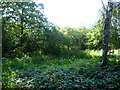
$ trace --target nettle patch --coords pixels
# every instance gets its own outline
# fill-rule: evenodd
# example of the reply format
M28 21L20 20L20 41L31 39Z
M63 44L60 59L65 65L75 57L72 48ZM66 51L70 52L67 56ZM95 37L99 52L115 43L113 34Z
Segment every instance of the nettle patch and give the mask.
M72 71L68 70L64 70L59 68L54 69L52 68L45 69L45 70L40 67L27 68L22 70L16 71L18 72L11 73L11 76L9 76L8 82L4 83L3 87L10 88L35 88L42 89L46 88L51 89L55 88L60 89L62 88L67 89L77 88L78 89L112 89L118 89L120 85L120 66L118 65L114 65L116 66L111 66L107 67L107 69L102 70L98 67L94 67L90 69L87 70L85 69L86 72L82 72L81 74L81 69L78 69L80 70L74 72L74 70ZM84 69L83 67L82 70Z

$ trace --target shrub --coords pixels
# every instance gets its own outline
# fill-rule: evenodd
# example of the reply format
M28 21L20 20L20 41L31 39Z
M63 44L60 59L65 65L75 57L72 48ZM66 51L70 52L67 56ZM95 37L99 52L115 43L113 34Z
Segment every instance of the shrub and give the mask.
M44 58L42 56L34 55L32 58L33 63L36 64L44 64L45 62Z
M5 59L4 57L3 61L4 59L3 64L3 68L4 66L3 70L12 69L22 69L28 66L33 64L32 59L32 58L28 56L25 56L21 58L11 59Z
M72 51L68 51L64 52L62 56L66 58L87 58L85 59L91 58L91 55L88 53L83 51L79 51L71 50Z

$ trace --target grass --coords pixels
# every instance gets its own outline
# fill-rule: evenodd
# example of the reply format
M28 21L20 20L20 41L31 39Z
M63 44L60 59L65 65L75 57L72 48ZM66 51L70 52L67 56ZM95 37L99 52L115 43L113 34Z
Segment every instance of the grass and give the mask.
M101 60L100 52L98 51L93 51L75 52L73 51L69 53L60 57L53 56L49 55L34 55L31 57L29 56L25 56L21 58L18 58L10 60L5 58L2 59L4 59L3 64L3 88L26 88L51 89L55 88L58 89L74 89L72 88L81 89L96 89L117 89L119 86L120 85L119 80L119 71L120 71L119 67L119 63L115 62L119 59L118 58L117 56L109 56L109 63L110 65L105 68L107 69L101 70L100 66Z

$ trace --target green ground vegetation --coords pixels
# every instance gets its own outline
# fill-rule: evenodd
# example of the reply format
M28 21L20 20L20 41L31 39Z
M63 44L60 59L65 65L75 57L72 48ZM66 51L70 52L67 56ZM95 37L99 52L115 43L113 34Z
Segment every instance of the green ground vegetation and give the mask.
M120 67L118 62L117 61L119 58L115 55L109 56L109 65L107 66L103 69L102 70L100 66L101 60L100 51L99 53L91 51L80 51L78 56L75 51L74 56L68 55L68 57L63 55L64 56L59 57L48 55L41 55L25 56L21 58L11 59L2 58L4 59L3 66L3 87L6 88L27 88L46 89L89 89L93 90L94 89L118 89L120 85L120 75Z
M91 28L81 27L76 28L66 27L60 27L56 25L49 21L45 15L43 14L44 6L43 4L38 4L34 2L7 2L1 1L0 3L2 15L2 73L2 89L6 88L11 89L9 88L14 88L41 89L64 89L93 90L107 90L112 89L116 90L120 88L120 55L118 55L118 50L116 50L120 48L120 39L118 33L119 29L118 28L117 21L119 20L118 15L120 12L119 6L113 3L113 9L111 13L112 14L110 31L108 57L107 63L105 67L101 69L102 54L102 50L103 30L105 17L105 12L102 8L100 11L102 11L98 20Z

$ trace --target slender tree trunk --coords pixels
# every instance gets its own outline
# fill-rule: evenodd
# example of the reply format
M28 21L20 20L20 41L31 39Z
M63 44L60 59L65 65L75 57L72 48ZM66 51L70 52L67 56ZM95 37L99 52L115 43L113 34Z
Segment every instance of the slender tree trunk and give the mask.
M21 42L20 40L21 44L21 48L23 45L23 29L24 31L23 24L23 20L21 16Z
M22 48L23 45L23 35L24 31L23 20L23 7L21 10L20 21L21 19L21 35L20 42ZM21 3L22 5L22 2Z
M112 5L109 1L108 4L108 10L106 10L106 16L104 24L104 28L103 35L104 33L103 38L103 51L102 58L102 62L101 66L103 67L107 65L107 57L108 51L109 45L108 47L110 33L110 29L111 15L112 9Z

